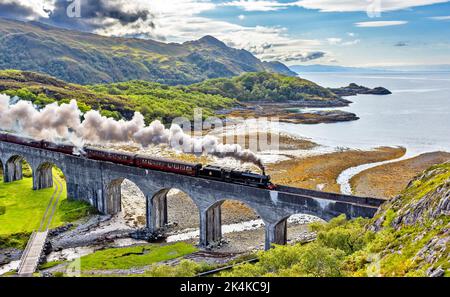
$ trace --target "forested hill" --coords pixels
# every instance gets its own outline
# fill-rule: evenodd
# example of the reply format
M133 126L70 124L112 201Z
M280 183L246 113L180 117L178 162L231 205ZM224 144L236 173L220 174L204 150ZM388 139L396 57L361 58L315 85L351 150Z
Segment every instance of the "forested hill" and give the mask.
M211 78L235 76L247 72L265 71L296 75L283 64L275 62L263 62L247 51L231 48L212 36L207 36L195 41L186 42L182 44L170 43L164 43L151 40L109 37L58 28L35 22L23 22L4 19L0 18L0 69L15 69L42 72L66 81L81 84L88 84L118 82L133 80L144 80L162 83L170 85L195 83Z
M236 100L216 95L212 95L191 91L186 91L179 88L146 81L132 81L120 83L102 84L91 86L85 86L68 83L43 74L13 70L0 70L0 94L6 94L12 97L16 96L23 100L30 101L40 107L55 102L61 103L68 102L72 99L76 99L79 107L84 112L91 109L99 110L104 115L109 117L131 119L135 111L141 112L144 116L147 123L158 118L167 124L177 117L183 116L189 118L193 117L194 108L201 107L204 117L215 115L215 111L231 107L238 104Z
M186 87L187 89L208 94L216 94L237 99L242 102L249 101L281 102L296 101L325 101L339 105L339 101L344 104L349 102L340 98L328 89L320 86L310 81L298 77L294 77L278 74L260 72L258 73L246 73L236 77L212 79Z

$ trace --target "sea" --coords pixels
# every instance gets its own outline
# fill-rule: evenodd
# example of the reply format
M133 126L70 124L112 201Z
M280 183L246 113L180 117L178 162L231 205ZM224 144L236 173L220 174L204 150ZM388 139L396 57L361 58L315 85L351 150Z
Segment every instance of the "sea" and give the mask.
M355 83L371 88L381 86L390 90L394 94L385 96L375 95L362 95L346 97L354 103L346 107L336 109L356 113L361 119L356 121L313 125L280 123L280 131L308 138L317 143L325 146L358 149L369 149L384 146L401 146L407 148L407 156L414 156L425 152L442 151L450 151L450 73L423 73L403 72L401 73L373 73L369 74L359 73L308 73L300 74L300 77L307 79L326 87L340 87ZM308 111L321 110L310 108L301 111Z

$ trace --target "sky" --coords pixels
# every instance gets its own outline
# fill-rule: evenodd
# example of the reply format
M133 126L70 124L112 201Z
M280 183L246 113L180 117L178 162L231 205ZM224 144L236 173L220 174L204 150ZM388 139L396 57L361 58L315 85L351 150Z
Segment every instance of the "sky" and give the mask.
M450 0L132 0L0 0L0 17L44 22L55 26L86 31L109 36L121 36L153 39L165 42L182 42L200 38L205 35L212 35L231 46L248 50L262 60L283 62L288 65L299 65L320 64L365 67L413 65L450 64Z

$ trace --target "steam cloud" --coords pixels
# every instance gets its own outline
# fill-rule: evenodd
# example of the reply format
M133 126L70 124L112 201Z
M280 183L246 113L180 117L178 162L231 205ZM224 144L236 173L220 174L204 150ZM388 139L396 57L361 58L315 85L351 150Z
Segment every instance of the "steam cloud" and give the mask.
M40 110L34 107L31 102L20 100L14 103L9 96L0 94L0 129L22 133L35 139L42 139L55 142L71 142L81 150L85 142L95 144L114 143L135 142L145 147L152 145L166 144L172 148L186 153L197 154L208 154L223 158L230 157L240 161L252 163L264 170L263 164L257 155L249 150L244 149L238 144L221 144L217 138L212 136L196 137L186 134L179 125L174 124L168 129L159 121L154 121L146 127L142 113L136 112L130 121L117 120L103 116L97 111L92 110L83 115L85 120L81 121L82 113L79 109L75 100L70 101L70 103L59 105L55 103L48 105Z

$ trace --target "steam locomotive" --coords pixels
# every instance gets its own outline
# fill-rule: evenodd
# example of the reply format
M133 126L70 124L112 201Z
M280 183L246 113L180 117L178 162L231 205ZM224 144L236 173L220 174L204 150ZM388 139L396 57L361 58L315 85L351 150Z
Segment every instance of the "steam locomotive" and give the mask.
M84 147L81 151L80 155L85 158L102 161L110 162L123 165L186 175L208 179L240 184L272 190L277 187L270 181L270 177L263 172L263 174L259 174L248 171L241 171L233 169L209 165L204 166L199 163L196 164L192 163L177 161L156 157L149 157L144 155L121 152L102 150L91 147ZM0 132L0 141L23 145L27 146L61 153L71 155L78 151L76 147L72 145L54 143L43 140L39 141L4 132Z

